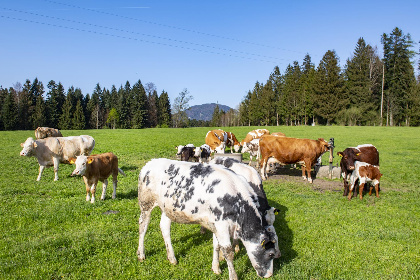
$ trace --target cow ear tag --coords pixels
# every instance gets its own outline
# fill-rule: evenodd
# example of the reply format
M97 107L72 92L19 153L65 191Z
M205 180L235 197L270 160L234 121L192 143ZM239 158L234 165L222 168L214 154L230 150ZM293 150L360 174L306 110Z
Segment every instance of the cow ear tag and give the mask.
M38 146L35 142L33 145L34 145L34 149L35 148Z
M74 160L72 159L69 160L70 164L74 164Z
M357 153L356 156L359 156L360 154L361 153Z
M266 241L265 239L264 239L261 244L261 245L263 248Z
M93 162L93 158L89 158L87 162L89 164L91 164Z

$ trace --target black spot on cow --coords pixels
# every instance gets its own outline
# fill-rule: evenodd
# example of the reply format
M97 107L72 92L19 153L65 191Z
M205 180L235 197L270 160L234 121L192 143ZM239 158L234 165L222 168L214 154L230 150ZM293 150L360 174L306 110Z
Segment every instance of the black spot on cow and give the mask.
M191 176L195 178L202 177L206 177L212 173L214 171L212 167L208 165L200 164L195 164L190 167L191 173L190 171Z
M213 181L207 186L206 191L208 193L214 193L214 186L215 186L221 182L221 180L219 179L217 179Z
M205 202L204 200L200 199L198 199L198 202L202 204L206 203Z
M195 207L194 210L191 211L192 214L196 214L198 211L198 207Z
M148 170L145 175L143 179L143 182L146 182L146 186L148 186L150 184L150 180L149 173L150 175L150 170Z
M219 221L222 215L222 211L217 207L214 208L210 207L210 211L216 216L216 221Z

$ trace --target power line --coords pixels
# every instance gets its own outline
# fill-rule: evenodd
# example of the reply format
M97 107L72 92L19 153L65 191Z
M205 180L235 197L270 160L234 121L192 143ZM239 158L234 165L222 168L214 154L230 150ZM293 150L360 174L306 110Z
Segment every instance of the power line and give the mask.
M160 36L153 35L142 33L129 31L121 29L94 24L79 21L64 19L56 17L50 16L29 12L13 9L3 7L2 9L14 12L22 13L32 15L43 17L49 19L64 21L79 24L91 26L97 28L102 28L120 32L123 32L131 34L138 35L160 39L176 42L178 43L194 45L199 47L203 47L217 50L236 53L245 55L254 56L270 59L281 60L285 60L287 59L268 56L257 54L246 52L239 51L225 48L221 48L207 45L194 43L175 39L168 38Z
M125 19L130 20L141 22L153 25L169 28L182 31L189 32L201 35L208 36L221 39L233 41L241 43L253 45L268 48L297 53L302 54L307 52L301 52L277 47L258 43L238 39L217 35L203 32L185 28L178 27L170 25L163 24L151 21L143 20L136 18L124 16L112 13L102 11L94 9L82 7L65 3L49 0L43 0L43 1L56 4L74 8L88 11L93 12L100 14L117 17Z
M208 53L225 56L251 60L263 62L273 63L275 64L279 62L271 61L242 56L223 53L214 51L204 50L193 48L188 47L169 44L165 43L157 42L141 39L126 36L118 35L102 32L83 29L74 27L70 27L56 24L42 22L26 19L19 18L0 15L0 17L10 19L38 24L49 26L66 29L90 33L118 38L131 40L148 43L166 46L179 48L188 50Z

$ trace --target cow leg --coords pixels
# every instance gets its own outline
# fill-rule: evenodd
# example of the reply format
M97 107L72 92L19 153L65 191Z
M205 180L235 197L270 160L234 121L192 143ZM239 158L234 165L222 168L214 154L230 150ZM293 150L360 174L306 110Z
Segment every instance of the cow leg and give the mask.
M220 247L217 239L215 234L213 232L213 256L212 267L212 271L216 274L221 274L220 265L219 267L220 254L219 256Z
M359 197L362 201L363 197L363 192L365 183L361 183L359 186Z
M113 176L113 190L112 199L115 199L116 197L116 192L118 180L117 179L117 175L115 176Z
M90 201L90 187L86 177L83 177L85 183L86 189L86 201Z
M252 155L250 153L250 157L249 166L253 165L251 164L252 162Z
M54 172L55 178L54 176L54 181L58 181L59 178L58 177L59 160L59 159L54 157L53 160L54 168Z
M90 189L91 195L91 201L89 202L94 203L95 201L95 197L97 182L93 183Z
M260 160L262 161L261 174L262 180L267 180L266 171L267 160L268 159L264 158Z
M103 186L102 191L101 200L104 200L106 196L107 184L108 186L108 181L106 178L103 182Z
M141 214L139 220L139 244L137 252L137 256L139 261L143 261L145 259L144 246L144 241L145 235L147 231L149 223L150 223L151 213L153 209L153 206L151 209L147 210L141 209Z
M45 168L45 166L41 165L39 167L39 173L37 179L37 181L40 181L42 174Z
M309 162L305 162L305 167L307 175L308 181L309 183L313 183L313 181L311 177L311 163Z
M379 184L378 182L375 186L376 197L379 197Z
M173 248L171 242L170 230L171 226L171 220L164 214L166 213L162 213L160 222L160 226L163 238L164 239L167 253L167 257L171 264L177 264L177 261L175 257Z
M221 233L223 234L216 233L217 240L220 247L221 247L222 251L227 263L229 272L229 279L232 280L232 279L237 280L238 278L233 265L234 254L234 250L232 246L230 241L230 237L227 230L227 232L225 233Z

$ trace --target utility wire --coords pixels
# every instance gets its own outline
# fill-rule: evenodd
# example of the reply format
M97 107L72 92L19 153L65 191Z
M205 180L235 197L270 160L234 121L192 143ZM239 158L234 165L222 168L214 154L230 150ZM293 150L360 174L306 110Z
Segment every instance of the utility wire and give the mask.
M159 39L166 40L178 43L184 44L188 44L211 49L223 51L236 53L244 55L255 56L270 59L281 60L285 60L287 59L268 56L257 54L229 49L216 47L202 44L200 44L174 39L153 35L142 33L129 31L121 29L94 24L79 21L64 19L56 17L50 16L29 12L14 9L6 8L2 7L1 9L9 11L27 14L46 18L56 20L85 25L97 28L102 28L120 32L123 32L135 35L139 35Z

